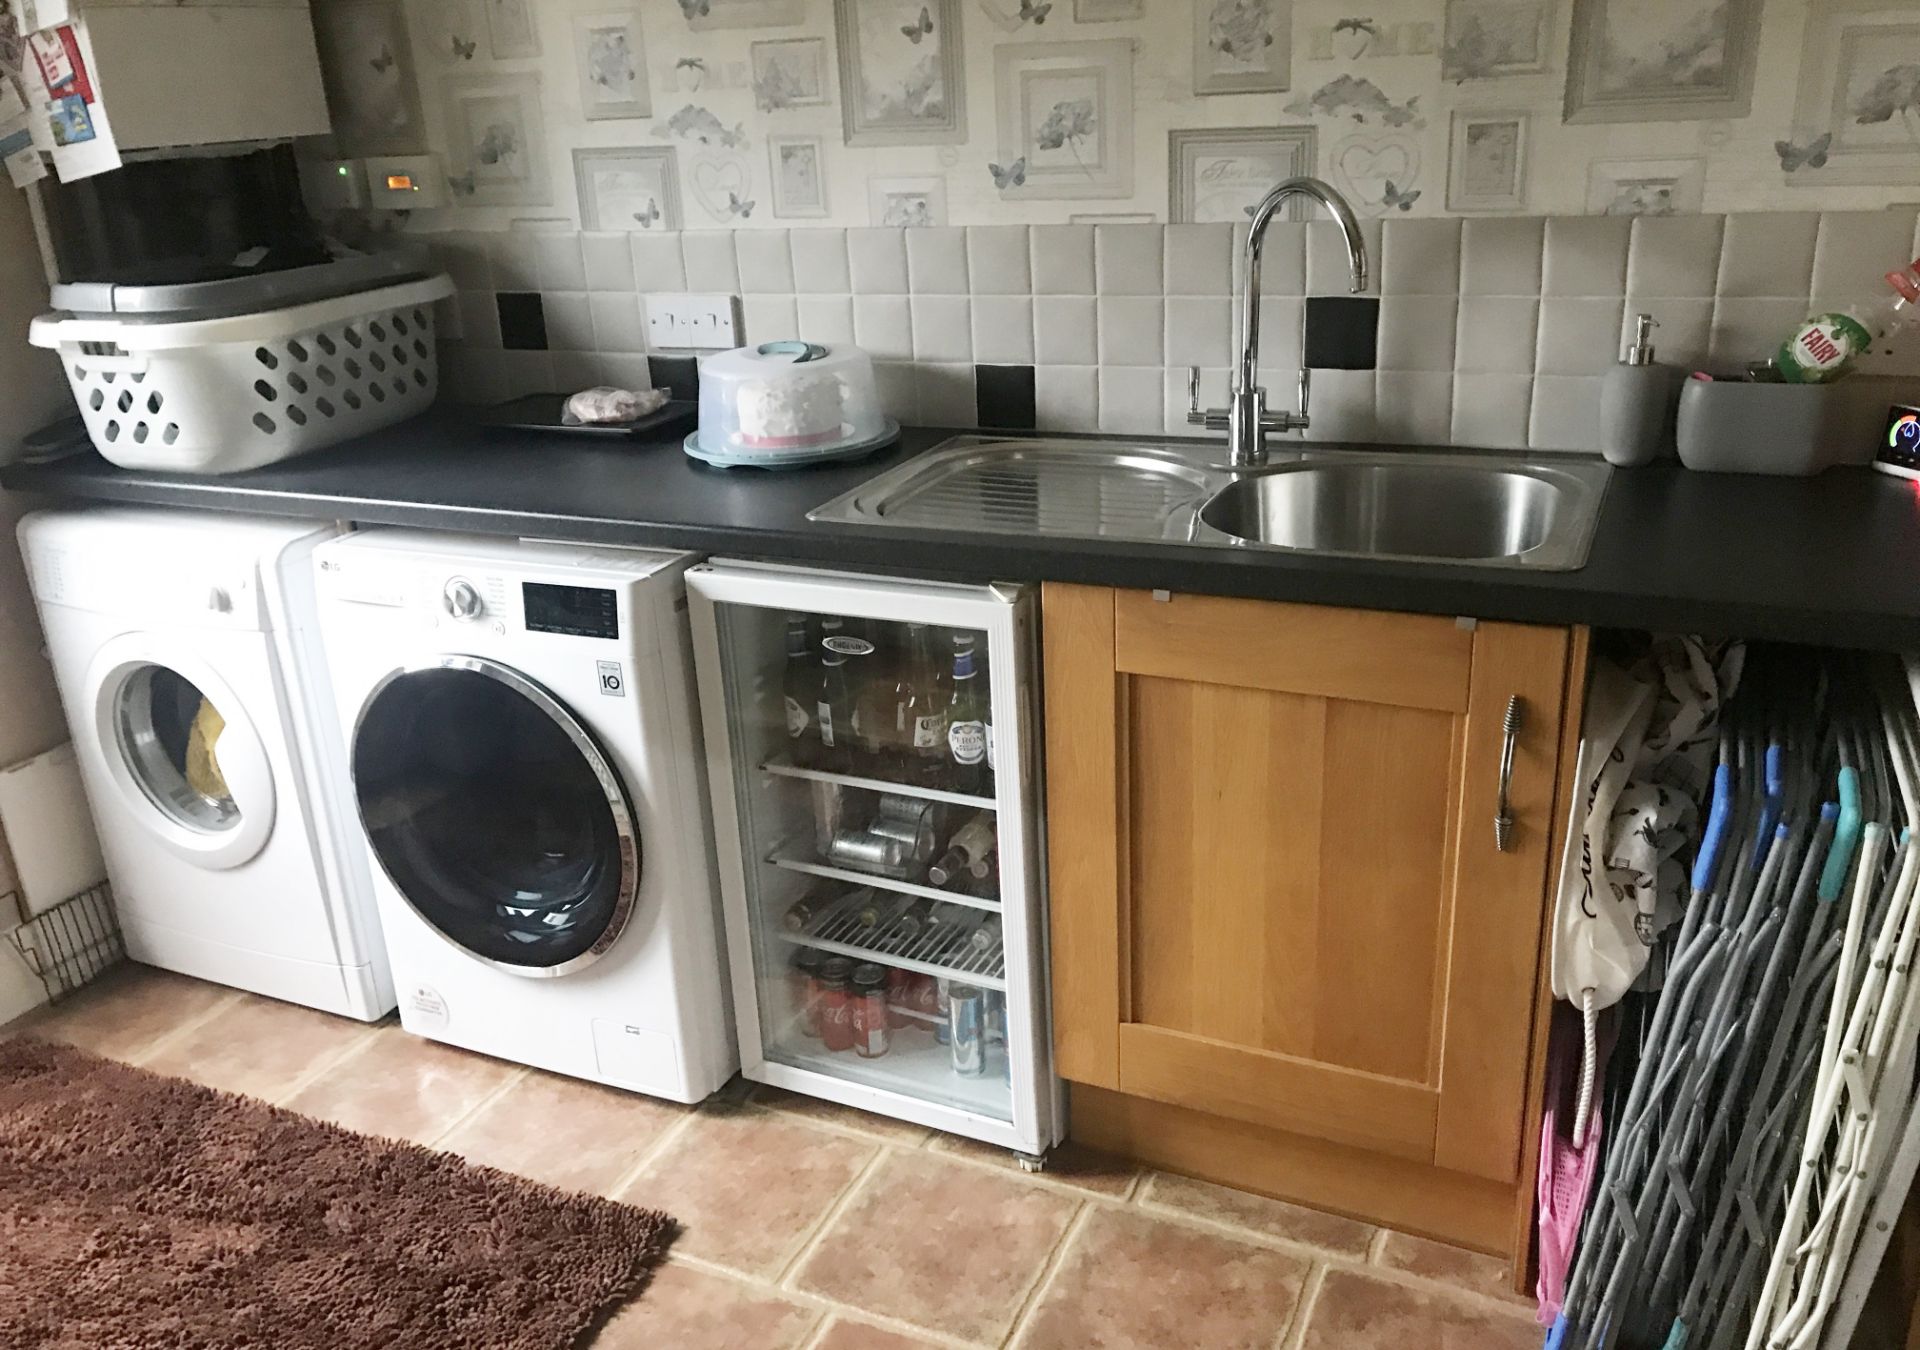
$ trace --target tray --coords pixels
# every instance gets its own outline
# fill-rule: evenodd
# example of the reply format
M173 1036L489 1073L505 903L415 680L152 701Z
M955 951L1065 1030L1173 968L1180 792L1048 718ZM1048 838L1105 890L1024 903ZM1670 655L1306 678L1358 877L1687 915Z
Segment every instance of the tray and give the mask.
M698 403L690 400L671 400L658 410L632 422L623 423L570 425L562 422L563 408L568 395L536 393L488 407L483 414L484 425L508 429L546 431L606 438L641 438L676 432L697 419Z

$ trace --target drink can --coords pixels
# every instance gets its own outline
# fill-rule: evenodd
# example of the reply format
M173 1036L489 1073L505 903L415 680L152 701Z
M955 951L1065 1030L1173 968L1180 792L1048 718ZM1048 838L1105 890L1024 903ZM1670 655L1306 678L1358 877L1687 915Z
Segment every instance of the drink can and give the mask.
M891 1044L891 1034L887 1000L887 974L879 964L866 963L855 967L852 973L852 1005L853 1047L857 1055L866 1058L876 1058L887 1054Z
M819 1021L822 1041L828 1051L844 1051L854 1048L853 1006L854 1000L851 982L852 962L845 958L833 957L824 962L821 973L824 989L820 1004Z
M979 1077L985 1076L987 1065L987 1040L981 991L971 986L955 984L950 988L948 1026L953 1070L958 1076Z
M835 835L849 824L849 801L847 791L838 783L817 780L809 783L814 818L816 851L823 855L827 853Z
M919 1020L923 1026L935 1031L938 1043L945 1044L944 1020L940 1013L936 979L931 975L915 973L912 978L910 1006L920 1016Z
M835 835L828 849L828 856L830 861L861 870L884 871L901 867L908 856L909 846L898 840L874 834L870 831L843 829Z
M934 803L928 800L900 793L882 793L877 800L877 815L918 822L925 821L930 827L933 822Z
M916 1004L918 976L913 972L895 967L888 969L886 996L888 1007L888 1025L893 1030L906 1029L914 1020L905 1011Z
M1003 1081L1011 1083L1011 1049L1008 1043L1006 994L1001 990L983 990L984 1018L988 1045L999 1044L1003 1052L999 1058L1000 1075Z
M818 1039L821 1035L819 1022L820 1001L824 991L820 975L820 969L825 959L822 953L812 948L799 948L791 963L791 1001L796 1012L801 1030L809 1038Z
M985 1028L989 1040L1006 1042L1006 1001L1005 994L997 990L988 989L983 991L983 1011Z
M937 1042L943 1046L950 1042L950 1001L951 988L950 981L944 977L938 977L935 982L936 995L934 1010L936 1018L934 1025Z
M932 856L937 840L930 821L925 817L911 818L883 813L875 817L867 830L870 835L899 842L906 851L903 861L923 862Z

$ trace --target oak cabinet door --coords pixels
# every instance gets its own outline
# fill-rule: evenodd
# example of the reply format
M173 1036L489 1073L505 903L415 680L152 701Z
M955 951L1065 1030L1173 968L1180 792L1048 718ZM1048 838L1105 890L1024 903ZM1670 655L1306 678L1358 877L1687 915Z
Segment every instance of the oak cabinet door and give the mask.
M1567 654L1565 629L1297 605L1049 585L1044 596L1050 876L1057 1064L1066 1078L1507 1182L1517 1176ZM1508 791L1512 828L1504 851L1495 842L1505 713L1514 696L1523 710Z

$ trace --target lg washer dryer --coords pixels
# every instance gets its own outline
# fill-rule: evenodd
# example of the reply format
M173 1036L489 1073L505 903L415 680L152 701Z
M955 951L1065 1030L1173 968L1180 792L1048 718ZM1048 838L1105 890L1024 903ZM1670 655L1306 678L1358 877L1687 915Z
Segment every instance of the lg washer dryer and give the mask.
M311 551L338 529L222 514L164 510L98 509L30 514L18 531L130 956L144 963L367 1021L395 1006L367 866L348 794L343 744L316 629Z
M348 744L354 795L376 870L375 884L405 1028L415 1033L537 1067L692 1103L728 1080L737 1064L724 967L682 575L693 555L483 539L381 528L333 540L315 553L323 631Z

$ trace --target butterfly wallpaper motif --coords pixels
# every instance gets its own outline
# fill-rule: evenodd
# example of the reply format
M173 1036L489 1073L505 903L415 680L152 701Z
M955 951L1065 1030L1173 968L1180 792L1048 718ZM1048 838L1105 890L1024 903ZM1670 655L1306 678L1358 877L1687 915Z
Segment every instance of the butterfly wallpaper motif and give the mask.
M962 0L838 0L835 6L846 144L934 144L963 138Z
M566 201L572 150L680 148L680 192L694 201L693 154L722 155L731 188L711 191L703 226L749 229L793 223L830 225L1243 219L1270 175L1309 171L1342 186L1365 216L1652 214L1771 209L1875 209L1901 200L1920 179L1920 12L1911 0L1444 0L1374 6L1343 0L587 0L575 8L523 0L317 0L314 9L337 129L356 154L434 150L446 158L460 224L504 229L513 216L486 188L490 166L453 156L445 119L420 115L447 106L442 85L467 76L538 78L548 144L538 149L555 168L554 201ZM874 188L905 176L940 180L941 194Z
M335 136L345 153L359 155L416 152L426 148L426 134L413 74L414 58L407 25L398 3L350 3L324 6L315 11L316 31Z

